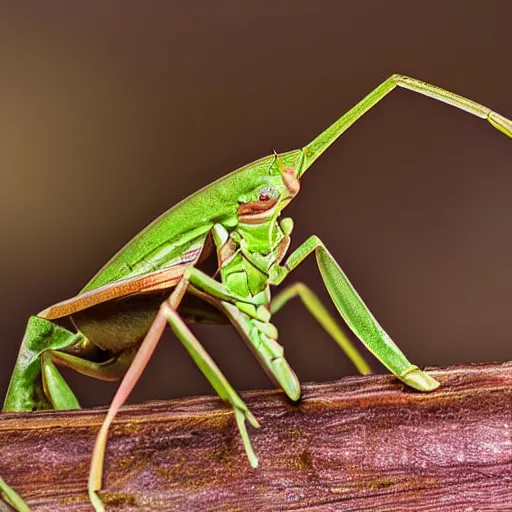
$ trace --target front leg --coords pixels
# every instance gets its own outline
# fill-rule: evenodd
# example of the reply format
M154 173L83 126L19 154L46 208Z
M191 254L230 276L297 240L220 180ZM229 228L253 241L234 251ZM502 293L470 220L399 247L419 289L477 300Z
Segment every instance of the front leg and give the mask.
M270 313L265 305L267 298L266 293L262 292L252 297L244 297L230 291L223 283L219 282L200 270L192 266L188 266L184 273L182 281L186 286L191 285L196 289L214 298L230 303L234 303L236 307L251 317L263 322L268 322L270 318Z
M315 252L318 266L324 282L333 302L346 323L371 352L393 373L406 384L420 391L431 391L439 387L439 382L421 370L415 365L411 364L402 352L378 323L360 297L342 270L322 242L317 236L312 236L294 251L283 266L275 265L271 268L270 283L276 285L280 284L292 270L298 266L310 253Z

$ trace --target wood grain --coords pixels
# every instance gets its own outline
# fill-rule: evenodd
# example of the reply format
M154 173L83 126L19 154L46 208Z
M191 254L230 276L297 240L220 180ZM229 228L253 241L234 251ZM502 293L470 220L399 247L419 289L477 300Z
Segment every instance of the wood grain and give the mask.
M349 377L330 383L304 385L302 401L293 405L279 391L257 391L242 394L261 424L261 428L250 432L260 463L259 469L251 469L244 454L231 411L213 397L198 397L124 407L109 436L103 497L108 510L233 511L341 511L374 512L428 511L453 512L512 511L512 363L431 369L442 385L438 391L426 395L408 390L392 376ZM25 498L34 511L89 511L86 487L92 445L105 412L104 408L71 412L47 412L0 415L0 475Z

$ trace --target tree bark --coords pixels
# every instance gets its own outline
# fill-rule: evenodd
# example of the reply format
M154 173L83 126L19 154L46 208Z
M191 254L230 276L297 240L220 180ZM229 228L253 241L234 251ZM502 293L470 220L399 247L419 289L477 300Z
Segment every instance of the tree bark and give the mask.
M249 431L261 466L252 470L244 453L232 412L213 397L198 397L124 407L109 435L102 497L108 510L247 511L354 511L397 512L406 511L481 512L512 511L512 363L431 369L443 386L429 395L408 390L393 376L350 377L330 383L304 385L302 401L294 405L278 391L245 392L242 396L262 426ZM92 445L105 412L104 408L69 412L8 413L0 415L0 475L23 496L34 511L90 511L86 489Z

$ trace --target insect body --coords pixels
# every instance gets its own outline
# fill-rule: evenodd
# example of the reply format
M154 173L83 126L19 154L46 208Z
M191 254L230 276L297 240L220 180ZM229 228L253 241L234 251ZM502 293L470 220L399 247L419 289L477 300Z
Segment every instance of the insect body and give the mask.
M295 401L300 397L300 383L285 358L271 317L293 297L299 296L307 308L347 353L361 373L369 373L369 367L310 289L301 283L294 284L272 299L269 287L280 285L307 256L314 252L323 281L340 315L368 349L392 372L407 385L421 391L432 391L440 384L408 360L374 318L321 240L314 235L288 255L293 223L290 218L281 218L282 211L299 192L302 177L315 161L339 136L393 89L399 86L450 104L489 121L496 128L512 138L512 122L480 104L418 80L394 74L304 148L260 159L237 170L190 196L157 219L131 241L101 269L77 296L57 304L30 318L4 405L5 412L45 408L68 409L80 406L56 366L66 366L84 374L107 380L123 379L98 435L92 460L89 482L89 496L97 511L104 508L97 493L101 487L103 460L109 426L145 367L166 325L170 326L220 397L231 404L249 461L254 468L258 462L250 442L245 422L258 426L257 421L188 327L190 322L232 323L249 346L269 376ZM77 329L75 334L57 323L61 318L69 318ZM214 258L217 273L206 272L204 265Z

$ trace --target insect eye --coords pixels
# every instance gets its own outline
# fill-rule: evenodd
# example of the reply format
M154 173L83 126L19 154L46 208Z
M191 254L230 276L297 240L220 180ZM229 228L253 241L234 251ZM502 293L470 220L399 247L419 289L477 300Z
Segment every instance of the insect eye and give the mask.
M267 202L278 198L278 194L276 190L272 186L268 185L262 187L259 192L259 199L258 197L259 202Z

